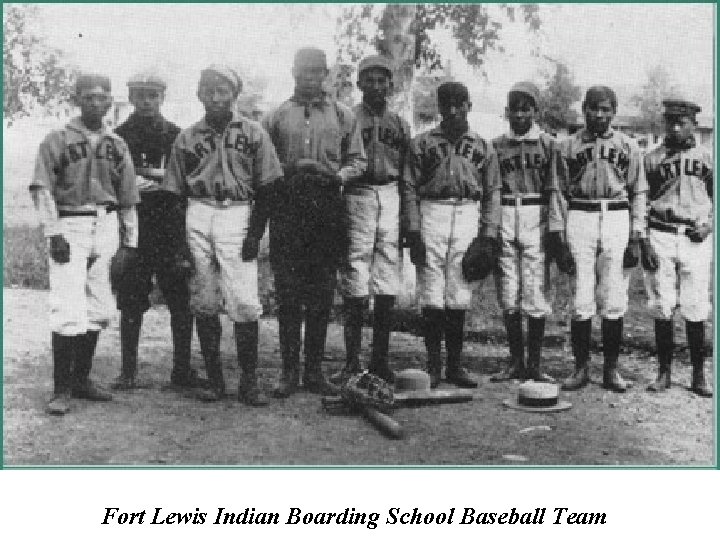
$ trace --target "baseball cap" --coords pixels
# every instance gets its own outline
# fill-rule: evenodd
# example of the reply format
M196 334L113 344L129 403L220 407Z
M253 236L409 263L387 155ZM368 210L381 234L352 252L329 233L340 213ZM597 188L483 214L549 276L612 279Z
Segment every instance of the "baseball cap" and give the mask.
M363 58L358 67L358 75L360 75L363 71L374 68L378 68L387 71L390 76L393 74L389 59L384 56L378 55L374 55Z
M438 87L437 92L437 99L439 104L451 102L458 103L469 101L469 93L467 88L464 84L457 82L445 82Z
M136 73L131 76L127 83L128 88L149 88L161 90L165 90L167 86L166 82L158 73L150 71Z
M237 94L242 90L242 81L236 71L228 66L220 64L213 64L201 71L200 83L213 76L222 78L231 84L231 85Z
M689 116L693 117L703 109L695 103L680 96L673 96L665 99L661 102L664 108L664 115L681 116Z
M85 72L78 75L75 82L75 93L79 95L82 90L99 86L109 93L111 90L111 83L110 78L106 75L97 73Z
M534 102L536 106L539 104L539 97L540 93L538 88L534 83L527 81L523 81L514 84L508 93L508 95L515 93L520 93L529 96Z
M296 51L293 64L297 68L320 68L327 69L327 61L325 52L315 47L305 47Z

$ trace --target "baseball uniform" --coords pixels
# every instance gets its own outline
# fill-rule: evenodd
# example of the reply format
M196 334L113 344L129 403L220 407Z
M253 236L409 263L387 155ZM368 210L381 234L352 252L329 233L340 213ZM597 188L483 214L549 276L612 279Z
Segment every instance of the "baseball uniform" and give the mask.
M709 292L713 246L712 224L713 220L713 156L711 150L698 146L692 134L683 140L668 136L662 145L647 154L644 161L649 188L648 238L657 258L657 270L644 272L649 307L655 318L655 332L659 365L658 380L648 388L654 391L661 391L670 387L670 369L674 346L672 316L676 308L686 322L687 340L693 367L692 390L703 397L711 397L712 393L704 378L703 367L705 358L704 323L710 312ZM687 121L695 124L695 114L701 110L695 103L679 99L664 100L666 123ZM694 237L693 231L703 227L710 228L704 237Z
M561 142L562 154L568 163L569 175L564 194L568 202L566 236L576 267L572 285L574 290L572 326L571 330L576 366L576 373L564 383L564 389L577 389L587 383L591 318L596 312L602 317L604 353L604 383L607 388L623 392L627 387L616 369L622 334L622 320L627 308L630 269L624 268L624 256L631 235L644 236L646 212L647 186L640 150L633 138L611 128L599 136L585 128Z
M53 255L49 260L50 296L50 325L53 337L54 376L55 396L61 398L72 391L74 396L95 400L110 400L110 395L95 387L89 378L95 348L100 330L108 326L113 308L113 299L109 278L110 260L120 245L132 248L137 245L137 219L134 206L139 200L131 155L124 141L103 125L98 131L88 130L79 117L72 120L64 127L48 134L40 145L30 188L49 245L58 238L64 239L70 251L66 261L56 261ZM67 402L50 402L49 412L62 415L70 409Z

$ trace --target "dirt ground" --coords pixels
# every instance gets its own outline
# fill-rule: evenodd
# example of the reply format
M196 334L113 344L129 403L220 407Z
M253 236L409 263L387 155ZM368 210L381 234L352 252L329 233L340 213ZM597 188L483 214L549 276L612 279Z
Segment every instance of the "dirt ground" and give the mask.
M598 383L601 376L601 352L594 346L592 375L594 383L577 393L563 393L562 398L572 402L573 408L563 413L529 413L506 409L501 402L516 396L517 383L490 384L487 377L505 361L506 347L498 320L483 323L469 322L466 350L469 366L482 379L471 403L399 409L393 415L405 428L404 440L387 440L360 417L327 415L315 394L299 393L286 400L273 400L269 408L255 409L241 405L232 397L221 403L206 404L162 387L169 378L171 351L168 314L164 306L155 306L146 316L140 350L140 373L153 384L151 388L116 394L112 403L75 402L75 411L64 417L50 417L42 411L51 390L50 336L46 325L46 292L21 289L4 289L4 423L4 466L33 465L256 465L484 465L507 466L538 465L681 465L708 466L714 464L714 400L698 398L687 390L691 370L684 347L679 343L672 390L658 396L644 391L655 372L650 321L632 313L627 317L623 369L635 387L623 396L602 390ZM276 319L269 317L261 320L261 385L268 389L275 383L280 365ZM566 336L567 326L561 322L549 324L545 350L546 371L558 378L571 370ZM119 337L117 323L101 335L93 375L96 380L107 384L119 371ZM425 356L422 340L411 333L395 332L390 343L394 367L421 367ZM231 326L225 321L222 349L223 361L229 388L235 388L239 372L234 357ZM343 355L342 328L334 323L329 331L327 373L341 368ZM202 371L199 350L194 342L193 363ZM365 329L364 344L367 351L371 331Z

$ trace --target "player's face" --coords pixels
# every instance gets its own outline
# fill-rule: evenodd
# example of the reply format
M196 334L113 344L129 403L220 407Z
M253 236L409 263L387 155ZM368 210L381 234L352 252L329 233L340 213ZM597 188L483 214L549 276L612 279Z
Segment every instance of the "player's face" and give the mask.
M506 110L506 115L513 133L520 135L526 134L531 128L536 117L536 109L532 98L523 94L513 93L510 96Z
M198 90L198 97L205 109L207 115L212 116L222 116L232 112L233 107L236 97L233 87L230 83L218 78L214 81L201 85Z
M83 88L76 97L79 108L80 106L81 116L86 124L96 124L100 122L112 105L112 98L109 92L108 92L99 85L91 88Z
M606 99L596 102L584 103L583 108L587 129L591 132L597 135L601 135L607 132L614 117L615 111L610 100Z
M695 123L689 116L675 115L666 115L664 118L666 135L672 142L680 143L688 139L694 134L695 128Z
M468 113L471 107L470 102L466 100L462 101L454 100L451 99L446 101L438 103L438 108L444 122L462 122L467 120Z
M154 117L160 115L160 108L164 100L164 92L155 88L132 88L130 92L130 101L135 109L135 113L143 117Z
M376 68L372 68L363 71L358 82L358 86L363 94L363 99L372 104L381 104L385 102L392 88L392 83L389 74L384 69Z
M293 72L297 89L304 93L318 93L322 90L322 86L328 74L328 70L322 67L309 67L303 67L295 68Z

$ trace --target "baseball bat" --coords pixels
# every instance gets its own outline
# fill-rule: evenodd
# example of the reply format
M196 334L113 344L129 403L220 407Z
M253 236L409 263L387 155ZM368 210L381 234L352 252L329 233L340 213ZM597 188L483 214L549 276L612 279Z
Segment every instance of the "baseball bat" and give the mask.
M402 427L396 420L372 407L362 405L364 406L360 407L364 417L383 434L394 439L401 439L404 435Z

